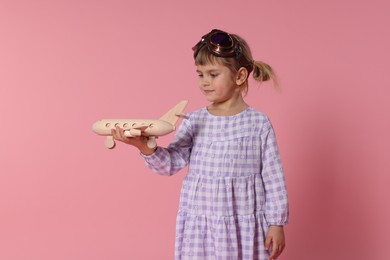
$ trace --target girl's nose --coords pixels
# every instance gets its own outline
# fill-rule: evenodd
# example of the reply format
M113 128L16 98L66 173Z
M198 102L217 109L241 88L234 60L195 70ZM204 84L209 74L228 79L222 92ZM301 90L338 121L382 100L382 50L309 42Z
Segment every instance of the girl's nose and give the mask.
M200 84L203 86L207 86L211 83L208 82L210 81L208 80L204 77L200 80Z

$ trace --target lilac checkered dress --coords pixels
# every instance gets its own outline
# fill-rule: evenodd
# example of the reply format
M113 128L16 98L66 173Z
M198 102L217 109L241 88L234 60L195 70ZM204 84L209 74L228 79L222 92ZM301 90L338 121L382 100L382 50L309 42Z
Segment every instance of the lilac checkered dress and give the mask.
M164 175L172 175L189 164L189 169L182 186L179 211L177 217L175 255L175 259L248 259L268 260L269 255L264 246L264 241L269 225L286 225L288 220L288 204L285 180L274 132L271 123L264 114L250 107L240 113L232 116L214 116L205 108L189 113L188 118L184 119L176 134L173 142L166 148L159 147L153 155L144 156L146 165L155 172Z

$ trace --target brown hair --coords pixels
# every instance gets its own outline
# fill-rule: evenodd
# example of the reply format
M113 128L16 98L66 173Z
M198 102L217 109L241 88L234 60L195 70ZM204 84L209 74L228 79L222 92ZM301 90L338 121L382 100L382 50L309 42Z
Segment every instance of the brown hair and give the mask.
M218 57L211 53L205 46L200 49L195 59L195 65L202 65L219 63L229 68L233 74L237 73L241 67L245 67L248 72L248 77L253 70L253 78L257 81L261 83L269 80L273 81L275 87L278 87L277 77L274 71L271 66L266 63L261 61L253 60L251 51L249 46L245 40L239 36L235 34L229 34L233 37L238 41L241 48L242 54L247 59L245 60L251 61L251 64L246 66L241 65L236 58L232 57ZM248 90L248 83L244 90L245 94Z

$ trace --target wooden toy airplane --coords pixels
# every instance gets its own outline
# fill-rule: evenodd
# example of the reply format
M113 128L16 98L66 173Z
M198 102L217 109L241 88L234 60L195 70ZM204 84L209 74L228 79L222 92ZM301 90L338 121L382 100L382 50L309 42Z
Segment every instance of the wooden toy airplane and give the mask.
M111 149L115 147L115 142L111 131L118 126L124 129L124 133L126 137L144 136L148 136L147 146L152 149L158 146L155 139L160 136L166 135L170 133L175 130L175 126L180 116L181 117L186 117L182 113L188 102L187 100L183 100L171 109L159 119L106 119L100 120L94 123L92 127L93 130L96 134L106 136L105 145L106 147Z

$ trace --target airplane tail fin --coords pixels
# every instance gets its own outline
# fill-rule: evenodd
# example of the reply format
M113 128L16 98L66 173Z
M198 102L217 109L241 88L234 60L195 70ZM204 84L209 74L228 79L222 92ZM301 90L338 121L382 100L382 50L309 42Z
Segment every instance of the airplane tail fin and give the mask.
M178 121L179 117L183 116L182 112L183 112L188 102L187 100L182 100L184 101L179 102L176 106L171 109L165 114L161 117L160 116L160 120L162 120L171 123L172 125L176 125L177 121Z

